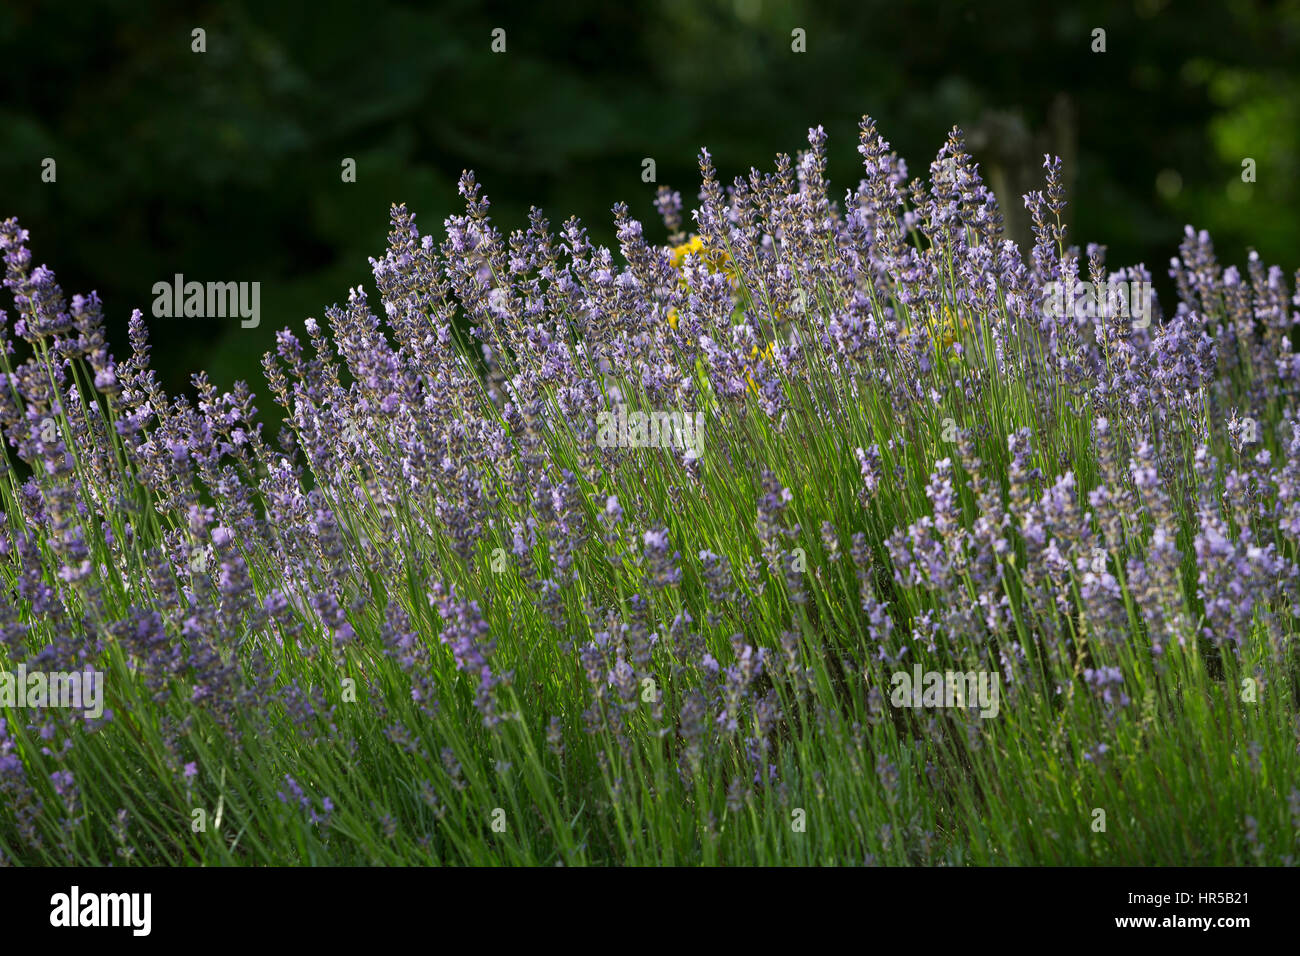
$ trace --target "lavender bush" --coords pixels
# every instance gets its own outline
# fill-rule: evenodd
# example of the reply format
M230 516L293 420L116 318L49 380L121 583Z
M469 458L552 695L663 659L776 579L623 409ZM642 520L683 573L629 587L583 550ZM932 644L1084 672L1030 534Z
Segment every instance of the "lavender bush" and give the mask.
M4 318L0 418L8 447L0 496L0 672L101 674L102 714L0 697L0 860L13 863L1137 863L1293 863L1300 827L1295 621L1300 505L1300 357L1291 350L1299 303L1276 266L1220 267L1208 235L1189 229L1170 268L1179 296L1172 313L1144 298L1152 277L1143 266L1109 270L1103 246L1067 247L1059 159L1046 161L1046 190L1025 196L1037 239L1027 260L1002 233L998 207L954 130L922 182L864 118L859 147L866 178L836 201L825 178L825 134L811 129L808 150L724 187L704 151L699 205L688 217L679 194L660 189L663 243L616 204L617 251L593 246L576 218L553 230L540 211L508 236L495 226L472 173L460 179L466 206L437 241L395 206L387 251L372 263L378 304L360 287L297 335L286 328L262 366L287 427L272 441L243 382L224 394L196 373L193 400L164 393L151 369L145 320L132 314L128 357L109 353L96 295L65 297L13 219L0 228L12 314Z

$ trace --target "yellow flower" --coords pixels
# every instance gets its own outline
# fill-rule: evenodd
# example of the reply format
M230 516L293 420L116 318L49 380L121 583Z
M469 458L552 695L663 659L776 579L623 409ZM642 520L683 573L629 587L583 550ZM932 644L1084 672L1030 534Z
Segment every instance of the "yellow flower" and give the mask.
M723 273L734 281L736 277L735 266L726 250L710 248L701 236L693 235L684 243L670 248L670 265L677 270L681 270L688 255L697 255L703 259L707 269L713 273ZM685 277L680 277L681 284L685 286Z
M761 354L756 344L753 348L750 355L750 361L758 359L764 361L768 361L772 360L774 353L775 341L772 341ZM750 367L746 366L745 374L748 386L755 394L758 394L758 387L752 376L752 371Z
M736 278L734 265L725 251L709 249L703 237L694 234L684 243L670 247L670 266L680 272L688 255L696 255L702 258L707 269L713 273L724 273L734 283ZM678 317L676 308L669 307L666 319L672 328L678 328ZM679 285L684 288L687 283L684 275L679 275Z
M956 342L959 332L972 330L969 320L963 317L958 317L952 308L945 304L941 311L941 318L932 315L930 326L935 334L935 339L940 342L942 348L949 348Z
M681 269L687 255L703 253L705 244L703 238L695 234L686 242L671 248L670 262L674 269Z

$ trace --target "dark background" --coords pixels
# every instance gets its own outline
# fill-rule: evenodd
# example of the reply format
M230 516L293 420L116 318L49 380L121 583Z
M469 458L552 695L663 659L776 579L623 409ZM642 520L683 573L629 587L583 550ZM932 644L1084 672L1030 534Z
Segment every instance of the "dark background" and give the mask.
M697 150L708 145L724 181L805 145L808 126L826 126L837 197L860 178L856 126L867 112L917 175L923 175L951 125L962 126L1019 239L1025 234L1020 194L1039 185L1044 151L1065 158L1073 242L1105 242L1111 266L1143 261L1157 274L1162 301L1170 300L1166 269L1186 223L1211 230L1223 260L1242 262L1249 246L1291 273L1300 263L1300 223L1295 214L1300 142L1300 2L1130 0L1107 4L1059 6L1046 0L920 4L829 0L808 5L770 0L412 4L388 0L178 5L150 0L45 4L3 0L0 4L0 217L16 215L31 232L35 260L51 265L67 293L97 289L106 304L114 350L125 355L125 320L135 306L146 313L163 382L177 390L201 367L224 389L240 377L264 392L258 361L279 328L301 324L370 279L367 257L383 253L391 201L405 201L440 241L444 216L462 209L454 188L461 169L474 168L503 230L522 227L529 205L541 205L554 225L577 213L598 242L612 243L610 205L625 200L655 241L666 238L652 206L655 185L641 182L642 158L656 159L658 180L679 189L690 206L698 192ZM261 327L242 330L237 319L153 319L152 285L179 272L197 281L261 281ZM43 158L57 160L57 183L40 182ZM342 158L357 161L357 183L341 182ZM1257 160L1257 183L1240 181L1244 157ZM207 53L191 52L193 28L207 30ZM807 53L790 51L795 26L807 33ZM506 29L507 52L489 49L495 27ZM1106 29L1106 53L1090 50L1095 27Z

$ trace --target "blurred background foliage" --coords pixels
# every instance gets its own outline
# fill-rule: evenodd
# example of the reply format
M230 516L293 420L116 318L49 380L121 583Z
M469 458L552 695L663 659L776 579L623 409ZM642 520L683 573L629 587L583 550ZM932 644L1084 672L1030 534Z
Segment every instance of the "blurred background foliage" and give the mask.
M17 215L31 232L35 259L52 265L66 292L98 290L108 309L115 352L125 355L125 318L138 306L150 321L155 363L169 389L185 388L191 372L205 367L220 388L242 377L262 392L258 361L282 326L295 327L370 279L367 258L383 252L390 202L404 201L440 240L442 218L461 207L454 186L462 168L475 169L503 229L519 228L534 203L557 224L577 213L599 242L612 243L610 206L621 199L662 239L641 160L655 158L658 181L680 189L689 205L698 191L697 150L708 146L725 181L805 145L807 127L822 123L830 134L831 179L840 195L860 177L855 127L866 113L921 176L953 124L963 128L1018 238L1026 232L1020 194L1039 185L1044 151L1065 158L1073 241L1105 243L1112 266L1143 261L1158 275L1163 302L1172 294L1165 273L1186 222L1212 231L1223 260L1242 261L1249 246L1290 272L1300 265L1300 221L1295 214L1300 133L1300 1L1214 0L1184 3L1153 0L1062 6L1037 0L925 4L827 0L807 5L777 0L588 0L551 4L355 2L178 4L159 0L80 0L55 4L0 0L0 216ZM177 273L198 281L261 281L261 327L243 330L236 319L153 319L152 285ZM45 157L57 160L57 183L40 182ZM807 53L791 52L791 30L806 30ZM205 28L207 53L191 52L193 28ZM506 29L506 53L491 52L491 31ZM356 183L340 180L344 156L357 162ZM1257 162L1256 183L1241 182L1241 162ZM1091 51L1097 27L1106 29L1106 52Z

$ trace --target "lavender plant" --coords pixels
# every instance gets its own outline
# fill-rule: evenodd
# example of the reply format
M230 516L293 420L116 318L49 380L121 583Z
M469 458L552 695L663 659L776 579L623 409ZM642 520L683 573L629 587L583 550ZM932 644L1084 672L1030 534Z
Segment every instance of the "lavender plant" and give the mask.
M263 358L267 388L286 416L277 439L265 435L247 384L223 393L198 372L192 397L167 395L151 369L145 320L132 313L127 358L109 353L96 295L66 298L13 219L0 228L12 317L0 312L0 420L6 445L0 507L0 860L11 863L1292 864L1297 850L1296 561L1300 530L1300 361L1291 342L1300 304L1276 266L1220 267L1208 235L1189 229L1169 268L1179 299L1169 315L1152 298L1145 266L1109 270L1104 247L1067 245L1060 160L1045 160L1046 189L1025 196L1036 240L1027 258L1003 234L998 206L954 130L922 181L864 118L859 145L866 175L837 201L826 179L825 134L810 129L808 150L723 186L705 150L698 207L661 188L662 243L616 204L617 250L594 246L576 218L554 230L538 209L521 230L501 232L471 172L439 242L396 205L387 250L371 262L378 305L361 287ZM20 702L13 673L99 673L102 713ZM1077 291L1122 285L1136 297L1083 302Z

